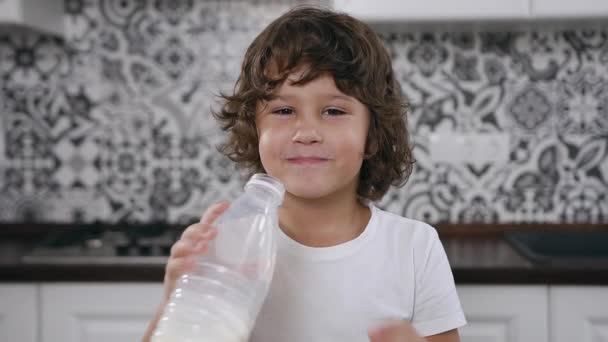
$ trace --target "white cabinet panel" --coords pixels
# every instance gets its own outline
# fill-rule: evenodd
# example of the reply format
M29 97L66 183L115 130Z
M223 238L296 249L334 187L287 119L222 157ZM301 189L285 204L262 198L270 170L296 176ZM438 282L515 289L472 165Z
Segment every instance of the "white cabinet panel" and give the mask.
M333 0L335 10L343 11L361 19L369 21L427 20L499 19L518 18L527 18L529 14L529 0L455 0L378 0L374 1L364 0Z
M37 342L38 338L38 290L36 285L28 284L1 284L0 289L0 341Z
M8 23L10 24L23 25L62 35L64 32L64 0L0 0L0 24Z
M19 18L23 17L21 5L21 0L0 0L0 22L12 22L15 18Z
M42 308L42 342L128 342L140 340L162 297L162 284L99 284L87 283L85 284L43 284L41 288Z
M458 292L469 325L459 329L462 342L526 342L530 341L541 342L547 342L547 306L547 286L458 286Z
M0 337L0 341L40 342L116 342L139 341L162 296L162 284L125 283L60 283L36 285L0 285ZM458 292L469 324L460 329L461 342L568 342L572 341L591 342L608 342L608 287L562 286L520 286L458 285ZM38 326L42 335L38 338Z
M574 1L556 0L531 0L531 14L533 17L550 18L565 18L588 17L604 17L608 16L608 1L604 0L578 0Z
M588 342L608 342L608 287L561 286L555 286L550 288L550 310L551 342L569 342L573 341Z

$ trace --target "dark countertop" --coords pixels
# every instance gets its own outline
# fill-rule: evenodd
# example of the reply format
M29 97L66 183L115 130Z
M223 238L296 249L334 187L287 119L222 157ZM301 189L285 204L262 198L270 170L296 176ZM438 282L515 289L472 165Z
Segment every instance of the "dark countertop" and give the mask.
M608 264L557 266L534 264L513 249L500 232L493 232L481 234L467 234L460 232L451 232L442 234L439 229L441 239L451 264L456 284L488 284L509 284L608 285ZM134 258L127 263L98 262L92 258L90 262L84 258L73 264L59 264L48 261L44 263L22 263L21 257L31 244L32 238L28 238L29 244L24 239L0 237L0 282L161 282L164 276L165 258L160 257L150 258L143 263Z
M559 285L608 285L608 264L604 263L573 265L560 265L536 264L531 262L521 255L501 236L472 236L458 237L450 236L441 238L451 264L456 284L536 284Z

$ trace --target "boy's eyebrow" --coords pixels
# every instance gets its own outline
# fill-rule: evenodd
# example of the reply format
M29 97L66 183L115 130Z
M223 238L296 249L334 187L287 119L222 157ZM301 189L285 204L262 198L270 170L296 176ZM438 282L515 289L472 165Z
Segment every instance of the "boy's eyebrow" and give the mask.
M324 95L327 99L339 99L351 102L354 100L350 97L345 95L329 93ZM295 95L286 94L284 95L273 95L270 97L270 101L275 100L281 100L285 101L292 100L298 97Z
M348 101L353 101L353 98L345 95L335 94L328 94L329 97L333 99L340 99Z

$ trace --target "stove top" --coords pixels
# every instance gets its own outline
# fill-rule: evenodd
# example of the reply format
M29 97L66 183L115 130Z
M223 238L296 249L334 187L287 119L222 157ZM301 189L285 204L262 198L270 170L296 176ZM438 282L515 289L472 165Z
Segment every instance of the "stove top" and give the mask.
M24 255L21 261L28 264L165 264L170 254L171 245L179 238L181 231L169 229L165 227L154 226L142 228L120 230L86 229L74 230L51 234L48 238L32 248L30 252Z

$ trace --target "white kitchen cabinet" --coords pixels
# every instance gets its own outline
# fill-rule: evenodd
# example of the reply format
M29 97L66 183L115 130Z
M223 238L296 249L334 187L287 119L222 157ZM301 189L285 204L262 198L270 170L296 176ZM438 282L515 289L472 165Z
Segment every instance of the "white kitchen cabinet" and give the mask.
M162 284L123 283L62 283L60 284L41 284L41 291L42 312L41 317L41 342L129 342L141 340L146 327L151 319L162 297Z
M552 342L608 342L608 287L574 286L554 286L549 289L550 311L550 323L551 329L550 336Z
M64 33L64 0L0 0L0 24L22 25L61 35Z
M343 11L363 20L372 22L393 21L438 21L465 20L520 19L526 19L530 17L529 9L531 0L422 0L377 0L373 1L365 0L334 0L333 5L336 10Z
M580 18L603 17L608 17L608 1L604 0L578 0L574 1L558 0L531 0L531 16L539 18Z
M38 286L31 284L0 284L0 341L38 342Z
M548 342L548 313L547 286L466 286L460 285L457 289L468 323L465 327L459 329L462 342Z
M0 329L0 341L41 342L116 342L139 341L162 296L162 284L158 283L61 283L34 285L20 284L0 286ZM459 285L457 289L468 322L467 326L459 329L462 342L568 342L572 341L591 342L608 342L608 287L573 286ZM38 339L38 325L41 333Z

